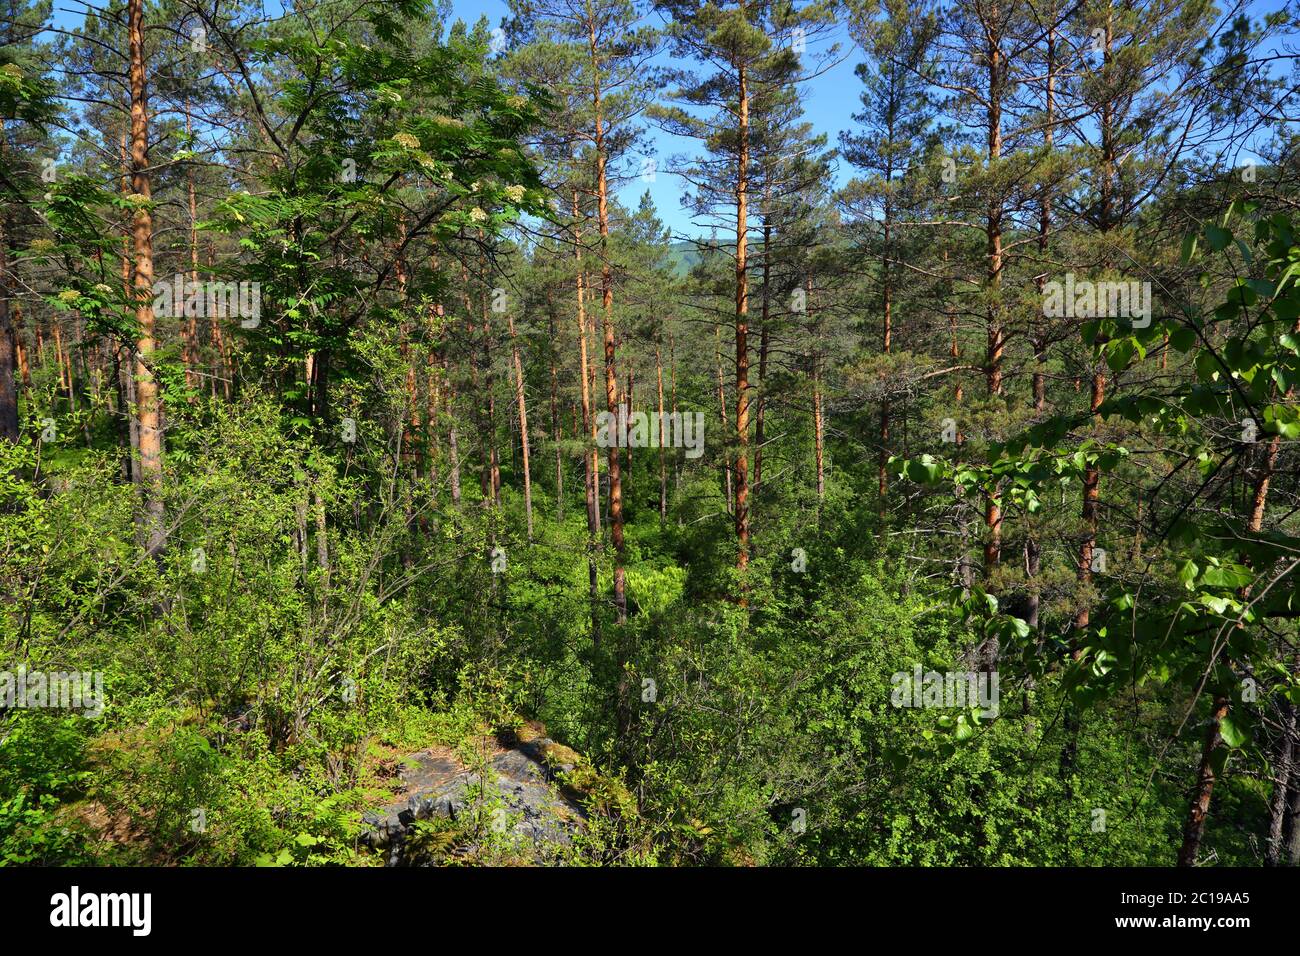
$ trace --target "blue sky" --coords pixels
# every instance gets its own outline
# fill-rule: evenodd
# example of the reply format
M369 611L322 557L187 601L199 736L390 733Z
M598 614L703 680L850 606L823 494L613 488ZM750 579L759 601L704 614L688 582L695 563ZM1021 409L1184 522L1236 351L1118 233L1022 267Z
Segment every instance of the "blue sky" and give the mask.
M834 37L821 43L809 42L809 53L814 55L837 41L841 47L836 64L825 73L808 83L805 105L806 116L817 132L828 134L828 146L836 145L838 132L851 126L850 114L857 109L860 84L853 74L853 67L860 57L842 25ZM641 180L639 160L632 170L632 179L617 190L620 201L633 209L648 188L662 220L676 235L700 236L707 231L703 225L692 225L688 214L681 206L683 187L680 178L664 171L669 158L675 154L695 154L698 142L668 134L651 126L647 140L658 164L653 183ZM471 26L482 16L486 16L491 27L499 26L509 12L505 0L452 0L450 22L460 18ZM83 21L86 11L79 0L69 3L56 1L53 22L73 29ZM282 8L278 0L265 0L264 9L272 11ZM650 14L648 22L659 22L658 14ZM662 62L668 63L670 59L666 52L659 55Z
M862 52L849 37L847 28L842 22L827 38L817 43L809 42L809 57L817 56L834 43L840 46L829 69L807 82L802 100L805 119L811 123L815 132L827 135L827 147L837 147L839 132L853 128L852 114L860 108L861 83L854 74L854 68L862 59ZM648 183L635 175L618 189L619 200L633 209L648 187L661 218L676 236L698 237L708 234L708 222L692 224L690 216L680 203L685 186L680 178L665 171L669 158L675 154L693 155L700 149L697 141L671 135L651 126L648 141L657 159L657 172L653 182ZM471 25L485 15L491 27L497 27L509 12L505 0L451 0L452 9L451 20L463 19ZM1253 19L1282 8L1283 0L1247 0L1246 11ZM842 185L853 173L841 160L835 172L836 185ZM1230 0L1219 0L1220 11L1235 6ZM1276 38L1267 52L1283 53ZM650 13L648 23L660 23L659 14ZM667 65L672 59L665 51L658 56ZM1286 68L1279 63L1273 67L1275 73Z
M815 55L837 41L840 46L835 65L819 76L809 81L805 89L804 107L806 119L812 123L815 131L828 135L828 148L837 145L838 132L852 125L851 114L858 109L860 84L853 72L855 64L861 60L860 50L855 49L845 27L840 26L832 37L820 43L809 42L809 53ZM636 175L618 190L620 202L635 209L641 195L648 189L662 219L675 235L699 236L707 232L707 226L691 224L690 216L681 204L684 186L680 178L664 171L668 160L674 154L695 154L699 144L693 140L674 136L652 127L649 131L649 143L657 159L657 170L653 182L646 182ZM451 20L462 19L471 25L485 15L492 27L498 26L509 11L505 0L452 0ZM658 22L657 15L652 14L649 22ZM841 168L839 180L845 179L845 171ZM638 163L631 173L640 172ZM660 54L667 63L668 54Z
M806 84L803 99L805 116L817 133L826 134L829 148L837 145L839 132L853 127L851 116L858 108L861 85L853 71L863 57L841 23L827 39L809 45L809 54L815 56L832 44L840 44L832 66ZM694 155L700 146L696 141L674 136L651 126L648 131L648 145L657 161L657 172L651 183L638 176L639 162L629 171L634 175L617 189L620 201L634 209L642 194L648 189L662 219L676 235L697 237L706 234L708 228L704 223L693 224L681 201L685 186L680 178L666 171L669 159L676 154ZM451 0L451 20L460 19L472 25L481 17L486 17L491 27L499 26L509 11L505 0ZM81 3L56 3L55 22L68 26L79 24L84 15ZM1281 0L1251 0L1247 8L1253 18L1280 7ZM840 162L836 174L837 184L841 184L849 177L849 170ZM272 10L280 8L279 0L265 0L266 7ZM667 52L659 54L664 64L671 62ZM650 14L649 22L659 22L658 14Z

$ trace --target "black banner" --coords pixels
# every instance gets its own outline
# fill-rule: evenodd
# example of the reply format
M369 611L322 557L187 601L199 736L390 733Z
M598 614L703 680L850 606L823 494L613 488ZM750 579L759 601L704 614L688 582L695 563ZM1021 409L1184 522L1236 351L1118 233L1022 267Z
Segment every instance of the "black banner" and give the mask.
M33 934L139 943L279 941L335 943L360 933L388 941L470 941L505 932L542 942L558 933L599 933L597 938L654 937L681 931L764 940L773 924L787 923L801 933L836 930L855 934L936 932L950 945L952 933L968 920L973 937L988 942L989 933L1052 932L1055 939L1196 934L1218 945L1241 933L1281 933L1293 926L1300 870L1163 869L799 870L759 869L500 869L447 867L423 869L84 869L0 870L0 915L19 939Z

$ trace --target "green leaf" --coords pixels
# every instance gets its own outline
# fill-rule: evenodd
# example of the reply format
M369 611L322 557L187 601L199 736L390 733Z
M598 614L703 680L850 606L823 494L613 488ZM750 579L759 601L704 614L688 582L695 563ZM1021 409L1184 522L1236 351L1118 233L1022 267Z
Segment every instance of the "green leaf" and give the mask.
M908 460L905 467L906 476L912 480L921 483L933 483L938 480L943 470L942 463L927 454L917 459Z
M1135 351L1135 343L1132 337L1113 341L1107 345L1107 362L1112 371L1118 372L1127 367Z
M1190 350L1196 344L1196 330L1188 326L1181 326L1170 333L1170 346L1177 351L1184 353Z
M1230 748L1237 749L1249 743L1251 736L1249 732L1235 721L1231 713L1223 715L1219 723L1219 732L1225 744Z
M1216 568L1207 568L1202 576L1202 584L1209 586L1235 590L1251 583L1255 577L1245 568L1238 565L1232 565Z
M961 741L969 739L975 735L975 728L964 714L959 716L955 727L954 736L956 740Z

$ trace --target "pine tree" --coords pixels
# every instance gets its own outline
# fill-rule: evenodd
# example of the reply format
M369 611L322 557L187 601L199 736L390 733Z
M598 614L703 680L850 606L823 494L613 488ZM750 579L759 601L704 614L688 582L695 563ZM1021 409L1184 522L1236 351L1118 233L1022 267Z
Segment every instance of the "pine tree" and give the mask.
M667 129L701 140L710 151L710 158L685 177L696 186L695 209L714 214L732 227L734 236L734 375L735 389L734 452L730 456L735 483L736 566L743 590L751 547L749 459L750 431L750 266L749 259L750 207L755 187L752 109L756 100L769 97L774 90L798 84L812 75L803 58L807 45L831 27L836 6L831 0L820 0L797 8L791 4L698 5L692 0L666 0L658 5L673 18L669 33L674 49L681 57L702 60L707 72L700 76L680 69L673 74L672 100L681 105L658 112Z

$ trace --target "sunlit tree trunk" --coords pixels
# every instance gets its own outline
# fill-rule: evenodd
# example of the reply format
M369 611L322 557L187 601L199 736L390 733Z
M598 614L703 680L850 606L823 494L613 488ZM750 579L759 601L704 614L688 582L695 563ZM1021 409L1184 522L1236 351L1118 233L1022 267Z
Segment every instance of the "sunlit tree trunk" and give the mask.
M590 56L593 68L593 109L598 219L600 241L606 399L609 415L618 415L618 384L615 351L615 333L613 315L613 283L608 244L609 228L607 166L608 150L605 138L598 46L594 19L589 21ZM618 443L611 442L608 452L609 490L609 511L612 541L615 553L614 582L614 600L618 624L625 624L627 616L623 495ZM620 702L626 695L620 692Z
M201 384L198 377L197 309L193 313L187 308L180 324L182 339L182 362L187 390L195 390ZM189 223L190 281L197 284L198 280L197 213L195 182L192 165L186 163L186 177ZM187 138L192 134L192 119L189 100L184 101L185 126Z
M11 314L8 254L8 216L0 213L0 438L15 443L19 440L18 395L18 377L15 372L18 353L18 341ZM3 135L0 129L0 159L3 159Z
M1026 623L1035 631L1039 629L1040 607L1040 589L1038 581L1041 571L1041 546L1032 524L1025 537L1025 572L1028 587L1026 597ZM1054 140L1056 64L1056 34L1054 28L1049 28L1046 40L1046 91L1044 143L1050 149ZM1048 331L1040 325L1031 341L1035 358L1032 386L1034 412L1041 415L1045 411L1046 397L1045 363L1048 344ZM1047 248L1051 225L1051 191L1044 185L1042 192L1039 213L1038 236L1039 269L1046 270ZM1045 274L1037 282L1040 301L1044 293Z
M584 454L584 490L588 531L587 560L593 643L599 645L599 592L597 558L600 532L599 493L599 466L598 449L595 441L596 427L592 404L592 394L587 340L588 324L585 307L585 295L581 237L579 196L576 188L572 194L572 210L574 222L574 242L576 270L577 333L580 363L580 380L583 432L588 447Z
M159 390L151 365L154 349L153 283L154 279L152 214L150 209L151 189L148 152L149 136L144 45L143 0L128 0L129 67L132 187L136 204L132 225L135 316L139 331L135 365L137 414L139 428L141 483L144 495L143 528L146 547L150 554L158 554L165 545L164 508L162 497L162 467L163 441L160 423L161 404Z
M742 65L738 71L737 97L739 150L737 164L736 208L735 371L736 405L735 503L735 524L737 540L736 568L743 575L750 558L750 533L748 462L749 426L748 283L748 266L747 262L749 163L750 145L748 76Z
M1213 754L1221 742L1220 723L1229 711L1229 700L1225 697L1216 695L1211 708L1210 723L1198 768L1197 778L1187 819L1184 826L1182 843L1178 856L1178 866L1189 867L1196 864L1216 777L1213 762Z
M987 323L986 380L988 395L1002 395L1002 366L1005 338L1001 305L997 300L1001 288L1003 264L1002 235L1003 208L1000 196L995 195L990 197L986 216L987 286L992 298L988 308ZM986 53L988 70L988 132L987 155L990 168L994 168L1002 156L1002 101L1006 64L1000 45L992 39ZM988 577L1001 562L1001 535L1003 519L1000 492L995 488L986 493L985 510L986 539L984 549L984 574Z

